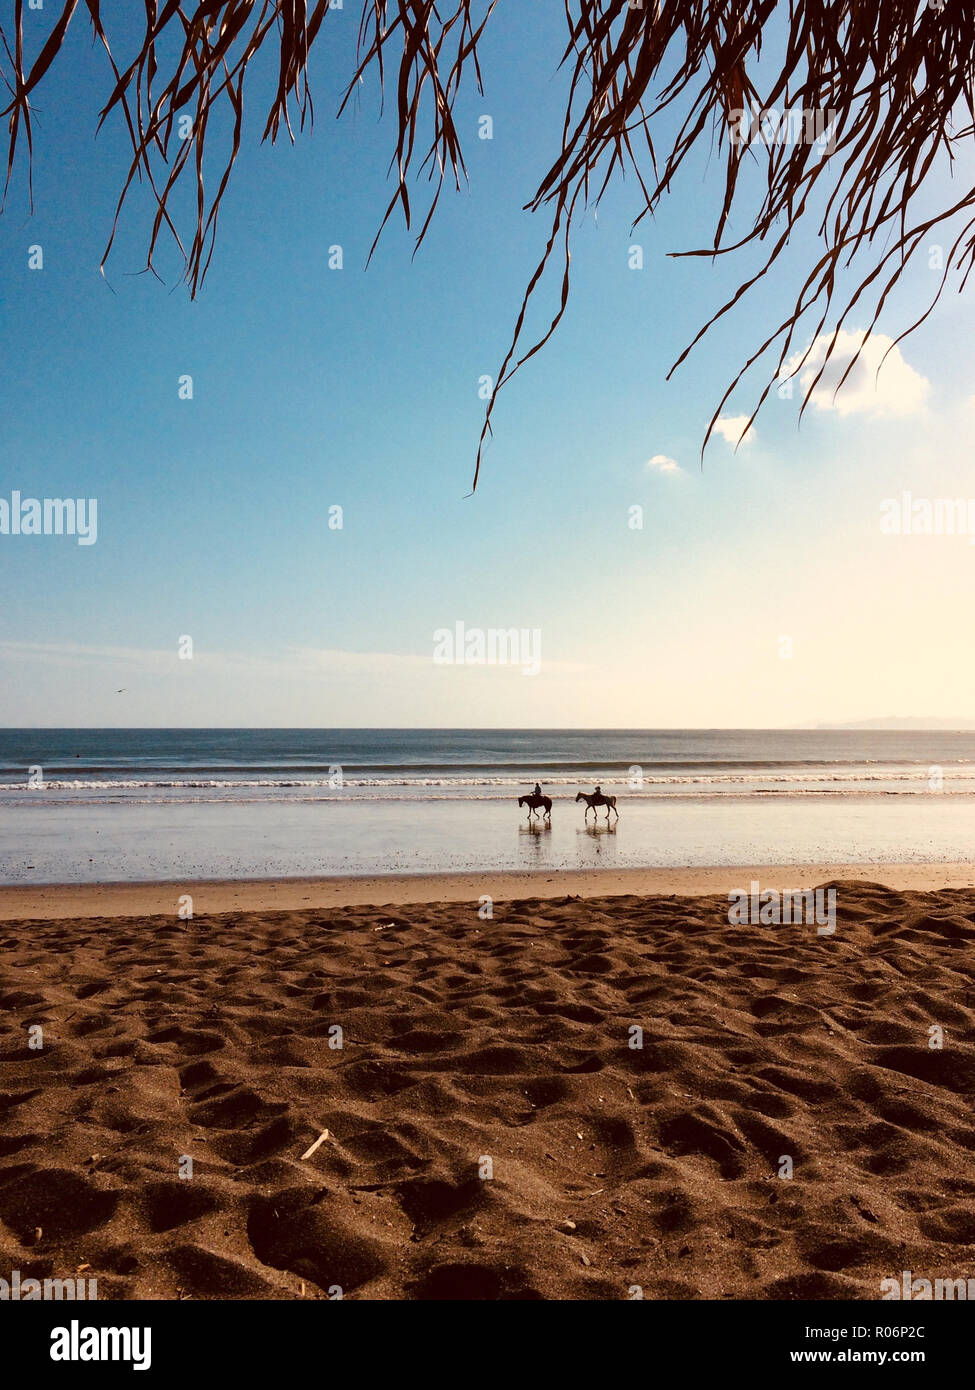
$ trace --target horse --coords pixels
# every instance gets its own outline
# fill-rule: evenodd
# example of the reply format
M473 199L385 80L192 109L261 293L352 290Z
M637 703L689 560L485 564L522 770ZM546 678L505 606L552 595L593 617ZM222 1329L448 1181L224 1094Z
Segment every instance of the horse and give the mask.
M532 794L518 797L518 803L519 807L527 805L529 808L529 821L539 808L543 807L544 811L545 817L550 818L552 805L552 800L549 796Z
M579 791L575 799L576 803L581 800L587 802L585 818L591 808L596 816L596 806L606 806L606 818L608 822L611 809L619 819L619 814L616 808L616 796L607 796L601 793L587 794Z

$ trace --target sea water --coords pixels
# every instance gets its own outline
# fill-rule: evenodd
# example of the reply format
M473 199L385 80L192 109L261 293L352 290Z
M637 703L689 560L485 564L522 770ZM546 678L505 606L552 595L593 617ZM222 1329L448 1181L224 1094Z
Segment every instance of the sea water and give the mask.
M727 864L968 860L975 846L975 732L587 730L0 730L0 879L8 883L279 876ZM574 795L597 785L618 799L619 819L587 816ZM554 801L551 822L530 821L516 800L537 782Z

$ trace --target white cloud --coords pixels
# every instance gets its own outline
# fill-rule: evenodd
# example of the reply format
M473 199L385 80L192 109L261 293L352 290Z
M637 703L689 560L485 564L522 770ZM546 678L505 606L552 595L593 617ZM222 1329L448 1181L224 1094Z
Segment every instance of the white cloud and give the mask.
M714 430L722 436L729 444L736 445L740 444L746 445L754 439L755 431L753 427L747 429L749 417L743 414L729 417L719 417L714 426Z
M657 454L647 461L647 468L658 470L663 473L672 473L680 470L680 467L674 459L662 454Z
M0 706L9 725L36 727L367 727L446 727L458 721L476 727L550 727L553 701L564 710L575 700L579 721L598 722L581 711L599 708L605 689L592 677L593 663L550 659L543 642L531 650L542 655L538 676L527 679L522 674L526 663L436 665L432 629L427 650L399 653L290 646L273 652L256 643L253 651L212 651L198 644L192 660L180 661L174 644L167 649L0 640Z
M176 645L163 649L67 643L40 643L24 641L0 641L0 660L11 668L28 663L59 667L87 668L94 676L103 671L128 672L132 677L141 674L156 677L191 669L209 676L286 679L359 677L395 679L411 670L425 670L430 663L429 655L406 653L352 652L342 650L293 647L268 655L240 652L196 649L191 662L180 661Z
M883 334L874 334L864 343L865 333L844 331L839 332L822 376L809 398L812 405L821 410L836 410L842 416L857 413L867 413L873 416L903 417L923 410L931 383L904 360L899 347L892 347L893 339ZM798 376L804 393L808 395L818 372L825 362L833 336L825 333L815 340ZM806 354L799 352L788 360L785 371L790 374L798 369ZM861 345L860 357L837 393L837 387Z
M248 652L196 650L191 662L180 661L176 647L160 649L0 640L0 664L8 673L30 664L46 667L86 668L93 676L104 672L127 672L134 677L141 674L157 678L190 669L208 677L319 681L358 680L394 682L441 669L432 662L433 634L431 630L429 651L424 653L355 652L341 649L292 646L264 656ZM545 658L544 666L548 673L561 675L591 670L591 664ZM518 662L493 665L470 664L463 669L493 674L520 667Z

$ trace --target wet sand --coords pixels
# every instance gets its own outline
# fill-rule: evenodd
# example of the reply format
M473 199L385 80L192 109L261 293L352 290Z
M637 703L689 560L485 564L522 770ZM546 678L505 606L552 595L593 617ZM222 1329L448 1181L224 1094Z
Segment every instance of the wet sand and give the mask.
M823 864L587 870L582 871L492 872L338 877L180 881L137 883L18 885L0 887L0 919L106 916L176 915L183 895L191 894L194 912L224 913L229 911L304 910L308 908L436 902L477 902L484 893L499 901L515 897L604 896L621 894L689 896L746 889L754 879L764 887L804 888L836 879L868 877L889 887L919 891L975 886L975 863Z

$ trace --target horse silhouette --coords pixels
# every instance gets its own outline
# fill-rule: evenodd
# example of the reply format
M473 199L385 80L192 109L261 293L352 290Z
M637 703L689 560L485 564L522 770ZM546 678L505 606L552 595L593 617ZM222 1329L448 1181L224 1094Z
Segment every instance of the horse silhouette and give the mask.
M549 796L529 794L531 795L519 796L518 801L519 808L526 805L529 807L529 819L536 813L538 809L543 807L545 816L550 818L552 804L552 800Z
M576 803L581 800L587 802L585 815L587 819L589 810L592 809L595 817L597 806L606 806L606 818L608 822L611 809L619 819L619 814L616 808L616 796L607 796L599 792L588 794L579 791L575 799Z

